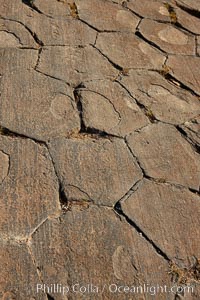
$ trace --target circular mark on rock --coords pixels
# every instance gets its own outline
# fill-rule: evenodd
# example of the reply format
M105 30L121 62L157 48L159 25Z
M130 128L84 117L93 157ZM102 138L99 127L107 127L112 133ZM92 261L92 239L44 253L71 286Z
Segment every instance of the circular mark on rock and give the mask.
M159 32L158 35L160 39L168 43L178 45L184 45L188 43L188 36L183 33L180 31L170 26L167 27Z
M71 113L73 109L72 105L71 100L68 96L63 95L59 95L54 98L51 104L50 110L53 115L56 119L63 119L70 116Z

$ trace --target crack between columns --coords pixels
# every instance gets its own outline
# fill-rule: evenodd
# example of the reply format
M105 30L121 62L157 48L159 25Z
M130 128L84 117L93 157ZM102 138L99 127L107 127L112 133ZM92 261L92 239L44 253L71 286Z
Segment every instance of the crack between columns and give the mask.
M70 211L73 206L76 206L88 208L90 204L92 205L96 205L89 195L84 191L79 188L79 187L72 184L67 184L66 188L67 190L67 186L75 187L76 188L81 192L85 194L88 198L87 200L83 200L69 199L66 194L63 182L59 175L54 161L49 148L47 143L46 146L46 147L48 151L54 170L59 186L59 201L61 212L61 214L57 217L56 218L60 217L68 211ZM47 217L48 220L51 217Z
M34 3L35 0L22 0L22 3L28 6L31 10L36 12L37 13L47 17L48 18L52 19L54 18L50 15L46 14L39 9Z
M31 241L28 241L26 245L27 245L27 249L32 261L34 267L35 267L37 275L41 283L44 285L44 282L41 270L40 269L37 264L36 259L31 248ZM54 298L52 298L45 290L44 294L45 294L47 300L50 300L48 299L52 300L52 299L54 300Z
M167 255L167 254L162 251L161 248L154 243L154 241L149 238L139 226L124 213L121 206L121 203L119 201L115 204L114 208L115 212L121 217L133 228L138 232L140 236L141 236L151 245L158 255L165 259L168 263L170 262L170 258Z
M31 242L29 241L28 240L27 245L28 252L31 258L33 264L36 269L36 272L41 283L44 283L42 276L41 271L37 265L36 260L31 248Z
M196 35L195 38L195 54L198 58L199 57L198 50L198 39Z
M123 67L120 66L114 62L107 56L98 48L94 45L90 45L95 49L105 58L106 58L109 63L116 69L121 72L123 72Z
M66 201L62 192L64 190L62 184L62 183L58 175L58 173L54 162L47 144L46 142L39 140L37 140L28 136L11 131L8 129L4 127L0 126L0 134L4 136L7 136L12 138L16 138L27 139L31 140L37 144L41 145L45 147L49 155L50 160L51 160L55 175L58 181L59 189L59 202L61 210L62 210L62 203ZM44 220L36 227L31 235L39 228L39 226L43 224L49 217L49 216Z
M144 19L144 17L130 8L128 7L127 2L128 1L123 1L121 6L128 10L129 11L134 15L141 19Z
M129 198L134 192L138 190L140 183L143 181L144 177L144 176L135 183L134 184L121 198L118 202L123 202Z
M193 95L198 97L198 99L200 95L194 91L188 86L183 83L175 77L170 73L171 68L167 66L167 63L168 57L167 57L163 65L161 70L155 70L151 69L148 71L156 72L160 74L162 76L168 81L184 90L188 91L189 92Z
M193 188L188 187L190 186L186 186L176 183L174 183L165 179L166 178L154 178L148 175L145 170L142 166L141 163L130 147L128 143L127 138L124 139L124 140L127 147L133 157L136 161L142 172L143 176L143 177L138 183L142 180L145 179L153 182L157 184L164 184L176 187L177 188L185 189L196 195L200 195L200 190L196 190ZM118 200L121 201L122 199Z
M79 112L80 124L80 134L82 131L82 133L86 132L86 127L84 121L83 114L83 110L82 99L81 90L85 88L85 85L82 83L79 84L79 85L75 87L73 92L75 101L77 108L78 114Z
M181 25L183 24L179 23L177 15L174 7L170 4L166 2L165 5L165 6L169 13L170 21L171 19L171 24L176 28L180 29L182 32L183 30L193 35L195 34L187 28ZM180 8L177 4L177 3L175 0L176 5Z
M99 29L94 26L90 24L86 21L82 19L79 17L78 20L82 23L87 26L91 29L96 31L97 33L101 32Z
M144 37L144 36L140 31L139 29L135 31L135 35L146 43L150 45L152 47L166 55L168 53L165 51L161 48L155 43L151 41Z
M8 157L8 168L6 176L4 177L0 184L0 186L1 186L8 176L10 172L11 163L10 160L10 154L1 149L0 148L0 152L1 152ZM0 129L0 135L1 133L1 127Z
M140 103L132 94L119 80L115 80L121 87L125 89L130 96L132 98L133 98L138 106L144 113L148 118L151 124L152 123L159 122L164 124L168 124L176 127L177 126L181 126L182 124L175 125L174 123L170 123L156 118L151 110L146 106ZM159 73L162 76L171 84L175 85L177 87L177 84L175 84L175 80L174 79L170 79L166 78L166 73L168 77L168 70L169 69L165 70L165 66L162 71L148 70L150 71ZM193 91L189 89L185 88L182 90L185 90L194 96L199 98L199 96ZM169 91L172 95L176 96L175 94L170 91L170 90L163 86L162 85L152 84L153 85L160 86L164 88ZM149 94L140 89L138 89L149 97L151 97ZM187 101L181 97L180 99L188 103L188 101ZM178 83L179 88L182 89L181 82L179 85ZM149 124L145 126L143 127L145 127L149 125ZM139 130L135 130L136 132ZM191 118L194 119L194 117Z
M31 30L28 26L23 23L23 22L11 19L10 19L0 16L0 19L7 21L14 22L22 25L31 35L36 43L39 47L44 46L44 44L39 38L36 33Z
M22 0L22 3L26 5L33 10L40 14L43 14L34 3L34 0Z
M58 184L59 202L59 203L61 211L63 210L63 205L65 205L68 201L68 200L64 191L64 189L62 181L60 177L54 161L49 148L47 143L45 143L46 148L49 154L50 160L51 160L55 175L57 179Z
M2 127L0 127L1 135L6 136L13 138L29 139L36 143L45 147L49 155L49 157L53 167L55 175L57 179L59 187L59 199L60 209L62 210L64 206L68 203L68 200L66 194L65 195L63 184L58 174L58 172L52 156L47 143L43 141L39 140L37 140L28 136L16 133L11 131L6 128ZM44 220L32 231L31 235L46 221L48 220L50 216L49 216ZM93 133L92 137L96 136L96 135L100 138L99 133ZM26 236L25 240L27 238Z
M126 90L126 91L133 100L134 98L134 102L135 101L137 105L147 118L149 119L150 123L154 123L158 121L151 110L144 105L139 102L132 94L120 81L116 80L115 82L117 82L122 88Z
M62 82L66 84L67 86L72 87L68 82L60 78L56 77L52 75L50 75L41 71L37 69L39 62L37 59L36 65L33 69L37 72L43 75L48 77Z
M142 172L144 178L147 178L148 176L145 171L143 167L142 167L140 162L133 152L128 143L127 138L124 138L124 141L129 151L132 156L136 161L138 165Z
M188 142L194 151L198 154L200 154L200 146L196 144L189 138L187 134L184 130L180 125L178 125L174 127L179 131L179 132L184 139Z
M37 139L34 138L27 135L16 132L9 129L0 125L0 135L4 136L8 136L9 137L14 138L29 139L41 145L45 145L45 142L41 140Z
M74 88L74 97L77 107L77 109L79 113L81 128L78 134L74 134L70 135L69 136L68 138L72 137L77 138L82 136L94 138L103 138L107 139L120 138L122 139L123 138L117 135L111 134L110 134L105 131L100 130L92 127L87 127L84 122L83 111L82 98L81 91L82 91L86 88L84 84L82 83L79 84L79 85Z
M38 51L38 56L35 67L34 68L35 71L37 71L37 68L40 62L40 57L42 52L43 46L41 46Z
M96 94L101 96L109 102L112 106L114 111L115 111L118 116L119 121L117 125L114 126L118 126L120 123L122 118L120 113L116 108L112 101L107 97L103 94L99 92L91 90L87 88L86 87L86 91L88 91Z
M96 33L121 33L121 32L120 30L116 30L102 29L103 30L99 29L91 24L84 20L79 17L78 20L83 23L87 26L96 31L98 32ZM128 30L124 32L129 32Z
M181 4L177 1L175 1L176 5L181 9L186 12L195 17L198 19L200 18L200 11L198 11L194 9L187 7L182 4Z
M150 176L144 176L145 179L155 183L156 184L163 184L167 185L181 189L187 190L188 191L196 195L200 195L200 192L197 190L191 188L187 186L184 186L180 184L171 182L166 180L167 179L161 178L154 178Z
M160 87L164 89L170 93L172 95L176 97L177 97L177 94L172 92L170 89L165 86L161 84L153 83L150 84L153 86L155 86ZM187 99L183 98L185 97L181 95L180 96L178 95L180 100L181 100L187 103L188 104L189 104L189 100L188 102ZM144 93L146 93L142 90L139 90ZM152 98L148 93L147 95ZM170 84L172 83L170 82L169 82ZM173 85L174 87L174 84Z
M11 31L6 29L2 29L1 31L0 29L1 32L5 32L12 35L18 40L19 44L23 46L23 43L22 43L20 38L16 35L17 34Z

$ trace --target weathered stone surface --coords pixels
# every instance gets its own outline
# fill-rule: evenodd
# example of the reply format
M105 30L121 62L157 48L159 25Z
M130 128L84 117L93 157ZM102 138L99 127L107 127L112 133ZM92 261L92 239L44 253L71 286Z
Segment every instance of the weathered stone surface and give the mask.
M113 79L117 77L118 72L96 49L91 46L81 48L83 47L45 47L40 56L39 63L37 69L42 72L49 75L63 80L71 83L72 85L77 86L81 83L86 81L104 79Z
M19 47L21 45L19 40L14 34L4 31L0 31L0 38L2 42L3 40L3 44L0 46L9 47Z
M23 25L12 21L0 20L0 39L1 41L0 46L1 48L12 47L17 47L38 48L38 44L35 41L33 37Z
M133 98L117 83L113 83L111 88L109 81L101 81L97 83L90 82L86 84L86 88L81 91L83 113L83 117L84 123L86 127L94 128L111 134L121 136L125 136L129 134L135 130L144 126L149 123L148 119L141 110L136 104Z
M119 65L124 68L132 68L136 69L138 68L149 69L147 68L160 69L165 61L165 56L155 49L148 44L144 42L130 33L124 33L118 32L120 33L100 33L97 38L96 47L101 50L103 54L107 56L111 61Z
M187 122L185 122L183 126L180 127L186 132L186 133L188 137L195 145L200 146L200 117L197 117L197 118Z
M63 46L61 45L69 46L67 45L74 46L91 44L95 44L96 34L95 30L91 29L90 27L86 26L80 21L73 18L72 17L64 19L56 19L46 18L45 20L43 16L39 16L37 22L34 23L30 22L27 23L30 28L31 28L33 32L36 32L39 38L43 43L44 45L49 46ZM40 30L42 26L43 30Z
M87 26L80 21L66 15L66 18L55 18L49 17L39 13L33 9L19 1L16 0L11 2L7 0L2 4L1 16L6 19L21 23L25 28L28 32L31 31L33 35L39 39L44 45L72 45L70 46L79 45L94 44L96 37L96 32L91 28ZM57 6L61 5L58 1ZM48 6L47 1L45 6Z
M50 144L50 149L57 171L66 191L68 186L75 186L85 193L95 203L107 205L113 205L142 177L142 173L135 160L132 156L125 143L120 139L113 139L111 140L102 138L98 139L93 138L86 135L81 135L77 138L68 140L66 139L55 139Z
M199 225L199 189L200 175L199 148L200 144L199 61L200 52L199 27L199 9L197 0L142 0L0 0L0 232L0 299L5 300L91 300L115 300L162 300L199 299L200 291ZM193 292L176 292L176 285L186 285L195 284ZM70 287L69 293L62 295L62 291L53 292L58 284L60 288ZM82 285L82 294L72 290L74 284ZM44 290L37 293L38 282ZM97 293L92 290L94 284L98 289ZM118 292L110 290L118 285ZM141 288L149 289L145 293ZM173 284L175 291L170 289Z
M134 32L140 20L139 18L127 10L124 9L120 6L108 1L100 0L87 0L83 1L81 0L77 0L76 3L78 11L78 14L81 20L83 20L92 26L100 30L112 30L121 31Z
M195 42L195 37L191 35L189 35L182 31L178 29L177 29L171 25L167 25L163 23L156 22L152 20L144 19L140 24L139 28L139 32L147 39L155 44L161 49L168 53L176 54L193 55L195 54L196 45Z
M180 134L175 128L169 125L159 124L153 124L146 127L139 132L132 134L128 140L128 142L133 152L139 160L142 167L147 175L157 179L160 179L189 187L198 190L200 183L200 170L199 157L193 150L191 146Z
M178 22L185 28L195 34L200 34L200 22L199 18L195 17L181 9L177 8L175 10Z
M197 238L199 234L198 229L200 225L199 217L200 209L199 196L192 193L187 190L165 184L157 183L146 180L144 180L136 191L126 200L122 204L122 208L125 214L138 225L147 236L156 243L156 245L166 253L171 260L175 261L182 266L187 265L192 258L194 256L198 257L200 246Z
M1 10L0 17L9 20L15 20L22 21L26 19L30 19L33 17L37 16L37 12L36 12L26 5L24 5L24 3L22 1L14 0L11 2L8 0L0 0Z
M60 81L56 80L34 71L29 71L25 70L21 70L21 76L19 77L18 72L7 73L2 77L1 84L1 95L2 101L0 104L0 122L1 126L5 127L12 131L41 140L46 141L52 138L60 136L65 136L71 132L78 132L80 128L80 121L79 116L73 96L72 90L67 85ZM8 83L11 89L6 89Z
M159 1L149 0L142 0L144 1L136 0L128 0L130 1L125 1L128 8L132 10L134 12L146 18L163 21L170 21L169 13L166 7L163 2Z
M70 12L70 7L68 3L67 2L69 1L61 0L34 0L34 6L39 9L42 13L48 16L50 16L54 18L61 18L65 19L71 15Z
M2 236L21 239L29 235L42 222L49 216L54 216L60 212L57 177L56 178L49 154L45 147L37 144L30 140L27 140L20 138L0 136L1 164L1 179L4 179L0 186L1 211L0 226Z
M167 61L167 65L170 69L170 73L177 79L183 83L194 91L200 95L200 80L199 73L200 59L199 57L183 56L179 55L181 56L169 56L168 60Z
M197 98L190 93L166 81L162 76L157 73L150 71L140 71L130 70L128 76L126 76L121 79L121 83L126 87L133 97L137 99L140 103L146 107L148 113L155 117L159 121L175 124L181 124L197 116L200 112L200 104Z
M20 49L9 47L10 48L5 47L7 48L0 48L0 59L1 77L1 81L2 79L4 74L11 74L16 72L22 72L25 70L29 71L34 69L35 66L37 62L38 56L38 50L26 49Z
M41 283L41 281L37 274L37 270L33 263L32 259L28 251L27 247L23 244L5 241L1 241L0 250L0 262L1 266L0 273L0 296L2 300L11 300L26 299L35 300L33 299L42 300L46 300L47 296L44 294L36 294L36 286Z
M9 171L9 166L10 162L9 155L6 153L2 151L0 151L0 183L2 183L7 176Z
M196 11L200 12L200 10L199 3L197 1L193 0L177 0L177 3L183 7L188 8L192 10L196 10Z
M197 55L200 56L200 37L197 37Z
M151 294L129 293L113 293L109 292L109 285L114 284L120 286L124 285L128 286L139 285L145 282L152 284L161 285L165 284L170 286L170 275L167 273L168 269L168 264L162 257L158 255L150 244L132 228L117 217L112 210L104 208L91 207L81 212L73 209L60 219L60 221L49 221L42 225L33 237L32 248L37 264L42 269L42 276L46 284L57 281L65 286L70 286L70 293L62 297L62 295L50 293L51 296L57 299L84 299L133 299L145 299L152 299ZM75 283L75 291L82 286L87 286L89 282L100 289L95 293L87 292L83 294L71 291ZM154 299L166 299L166 294L158 293ZM170 297L167 299L174 299Z

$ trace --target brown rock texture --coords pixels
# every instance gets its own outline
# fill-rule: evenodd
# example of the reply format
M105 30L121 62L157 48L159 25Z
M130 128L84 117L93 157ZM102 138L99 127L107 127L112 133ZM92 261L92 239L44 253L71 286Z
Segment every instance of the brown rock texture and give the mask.
M5 300L115 300L154 300L200 299L200 157L200 7L198 1L190 0L163 1L155 0L0 0L0 268L0 299Z

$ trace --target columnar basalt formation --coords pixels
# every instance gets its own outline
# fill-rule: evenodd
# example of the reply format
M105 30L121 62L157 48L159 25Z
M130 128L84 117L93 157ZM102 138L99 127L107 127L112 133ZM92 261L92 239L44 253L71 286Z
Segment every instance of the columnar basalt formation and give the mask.
M0 225L0 299L25 300L138 299L189 300L200 298L200 220L200 161L199 157L200 141L200 8L197 0L125 0L0 0L0 206L1 210Z

